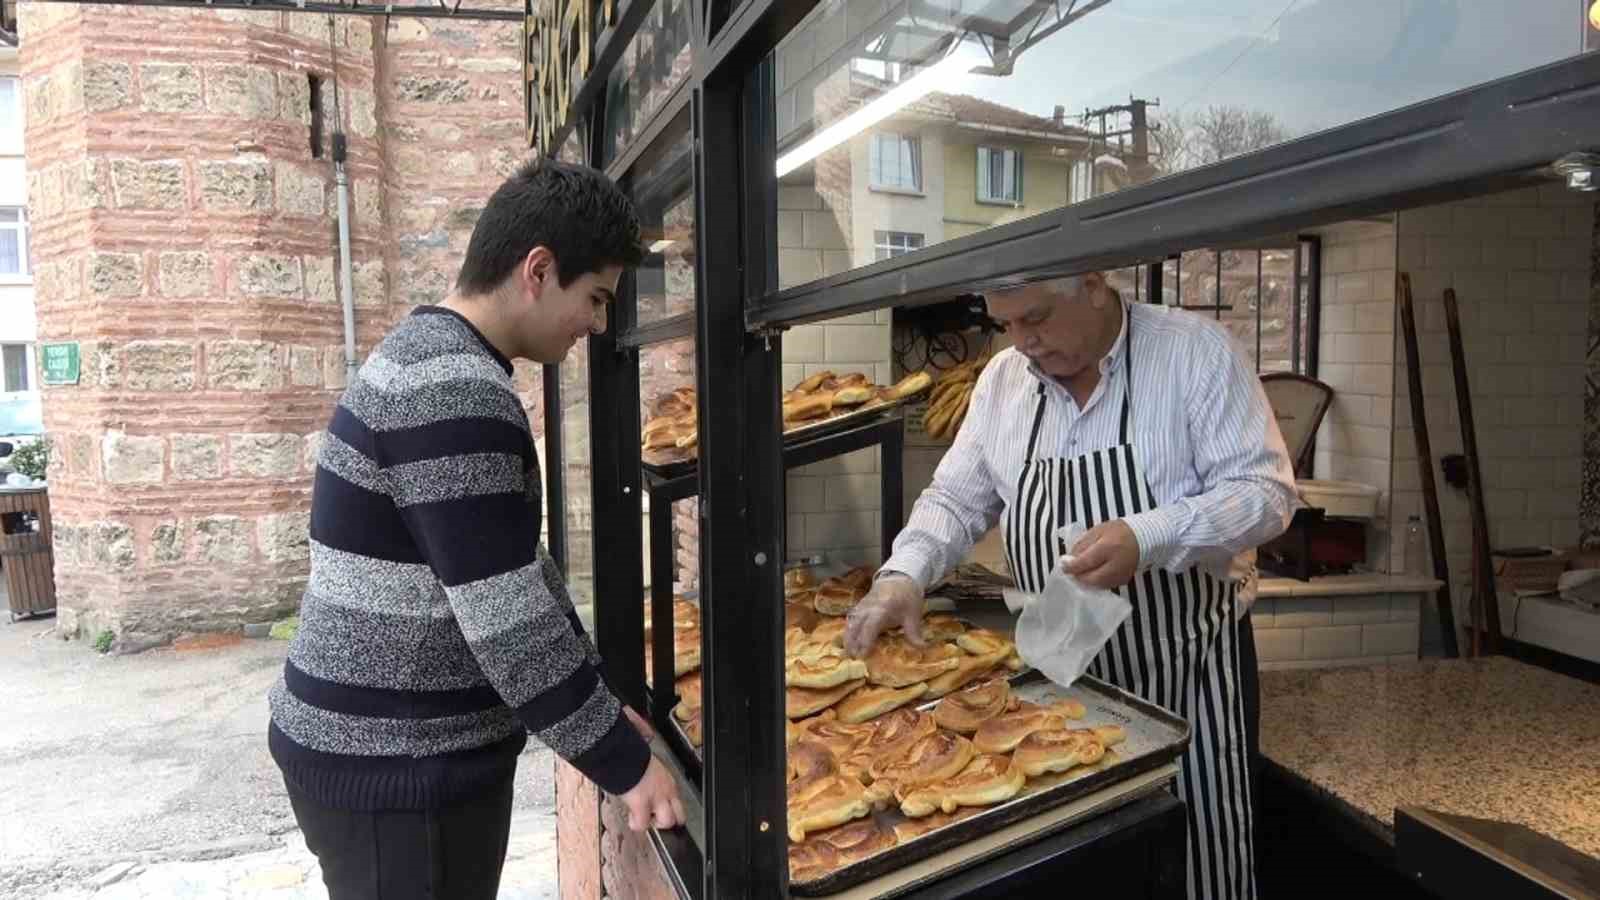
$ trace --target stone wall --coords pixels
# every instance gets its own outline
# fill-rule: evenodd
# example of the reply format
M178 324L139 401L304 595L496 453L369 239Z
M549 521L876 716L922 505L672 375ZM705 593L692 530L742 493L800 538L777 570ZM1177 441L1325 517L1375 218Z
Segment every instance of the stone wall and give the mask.
M24 4L20 14L40 339L79 341L84 362L81 383L45 390L45 423L57 446L51 477L62 632L116 632L124 648L147 644L183 631L227 628L275 617L296 607L307 570L310 479L318 437L344 379L337 273L336 204L328 135L334 130L332 84L337 74L341 117L349 138L358 340L362 356L412 304L441 300L481 201L521 155L516 27L463 26L429 45L464 48L425 59L400 58L423 25L393 21L393 43L366 20L278 12L127 9L112 18L72 5ZM319 84L326 125L319 153L311 146L312 84ZM520 374L536 414L538 375ZM438 212L435 221L413 219L423 207Z

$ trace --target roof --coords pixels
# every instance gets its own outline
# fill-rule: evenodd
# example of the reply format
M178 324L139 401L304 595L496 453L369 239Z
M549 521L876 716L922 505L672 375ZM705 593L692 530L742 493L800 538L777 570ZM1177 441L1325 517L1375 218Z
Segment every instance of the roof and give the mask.
M998 127L1059 135L1065 138L1086 138L1092 135L1088 130L983 99L968 95L933 92L910 105L907 109L953 119L962 124Z

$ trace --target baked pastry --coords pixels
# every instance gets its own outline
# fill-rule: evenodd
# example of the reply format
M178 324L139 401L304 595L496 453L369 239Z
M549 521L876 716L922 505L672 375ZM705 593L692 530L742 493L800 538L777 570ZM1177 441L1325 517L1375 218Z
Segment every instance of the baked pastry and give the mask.
M1016 648L1010 639L999 633L988 629L970 629L958 636L955 641L960 648L974 655L983 656L998 655L1002 660Z
M836 757L828 747L818 742L802 739L787 749L787 780L791 783L804 778L816 778L837 773L839 769Z
M870 573L866 585L858 585L853 581L842 578L828 579L814 592L814 606L819 613L830 616L844 616L865 596L870 587Z
M815 610L810 599L809 591L785 603L785 628L797 628L805 632L809 632L822 622L822 618Z
M813 640L832 646L842 648L847 625L846 619L839 617L822 617L815 628L811 629L810 636Z
M681 721L686 721L698 714L702 704L702 677L698 671L678 678L676 682L675 689L680 699L679 703L674 709L674 715Z
M653 414L659 417L671 417L692 414L697 411L697 395L695 389L687 387L683 387L658 397L652 409Z
M944 614L933 614L925 616L922 623L922 635L925 640L931 642L954 642L968 630L968 626L961 620L952 615Z
M692 718L682 723L683 730L691 745L696 748L702 747L703 740L701 711L696 709Z
M870 385L862 384L843 387L834 392L832 402L834 407L852 407L864 404L876 396L876 390Z
M674 630L674 676L682 676L701 668L701 628L697 625L690 628Z
M937 812L925 817L909 819L898 823L894 826L894 832L899 842L903 844L930 833L976 815L982 810L978 807L962 807L949 814Z
M1067 771L1077 766L1092 764L1104 756L1106 747L1088 730L1047 729L1030 733L1016 748L1014 759L1017 766L1026 777L1036 777L1051 773Z
M791 597L799 593L811 591L816 585L810 568L798 568L785 571L785 597Z
M821 712L833 706L865 684L865 680L861 679L825 689L811 689L796 687L791 687L786 690L786 717L790 719L801 719Z
M939 726L960 734L971 735L984 723L1006 712L1011 707L1012 695L1009 684L1003 680L957 692L943 698L936 706L933 713L936 722Z
M932 386L933 382L932 376L922 370L906 376L894 385L886 389L882 396L886 401L893 401L916 395Z
M1014 647L1013 650L1006 657L1004 664L1007 669L1014 672L1021 672L1026 668L1026 664Z
M921 817L940 811L952 814L957 808L990 806L1010 800L1020 792L1026 781L1024 774L1010 758L1002 755L981 755L976 757L957 775L907 792L901 799L901 812L910 817Z
M877 727L873 723L851 724L839 722L830 709L819 716L788 725L790 746L805 742L826 747L838 762L840 772L854 777L865 778L870 760L857 757L872 739Z
M870 814L871 806L868 800L866 787L858 780L841 774L833 774L801 779L789 783L787 790L788 836L792 842L804 841L809 833L831 828Z
M812 420L828 415L833 409L833 395L828 393L821 394L805 394L784 402L782 408L783 419L786 423Z
M867 664L859 660L851 659L842 654L826 653L806 658L798 658L787 663L785 675L787 685L798 687L817 689L829 688L867 676Z
M926 682L939 675L959 668L965 655L953 645L937 643L918 648L902 636L887 635L875 642L865 659L868 681L874 685L895 688Z
M973 734L973 742L980 753L999 754L1011 752L1030 734L1036 731L1065 729L1068 718L1063 712L1033 704L1026 704L1013 711L1001 714L982 723Z
M836 848L825 841L812 839L797 843L791 843L788 847L788 857L789 875L791 883L804 883L818 880L839 869L844 865Z
M879 686L863 687L854 691L837 703L836 709L839 719L844 722L854 724L868 721L905 705L921 697L926 691L926 684L920 683L897 689Z
M942 731L938 731L917 740L890 761L873 764L869 770L872 777L873 801L892 795L903 800L909 792L921 787L953 778L962 772L976 755L972 742L961 736Z
M886 828L871 817L813 834L803 842L789 846L790 876L792 882L815 881L841 868L860 862L896 845L898 841L895 831Z
M819 640L797 627L790 627L785 630L785 658L790 663L801 660L814 662L825 657L842 655L841 649L832 643ZM823 687L831 685L816 684L801 686Z
M805 394L812 393L822 388L825 383L837 377L834 372L826 370L807 377L797 384L793 393L798 394Z
M903 708L894 711L867 725L873 729L868 739L844 762L846 767L865 771L864 781L870 782L873 764L887 765L920 739L936 733L938 729L933 716L911 708Z
M983 656L962 655L958 660L958 667L929 680L929 698L943 697L963 688L991 674L1003 661L1004 657L998 654Z

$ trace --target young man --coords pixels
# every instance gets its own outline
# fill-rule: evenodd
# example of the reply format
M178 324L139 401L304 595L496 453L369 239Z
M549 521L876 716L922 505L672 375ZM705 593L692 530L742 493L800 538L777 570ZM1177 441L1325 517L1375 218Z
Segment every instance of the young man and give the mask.
M308 845L319 859L331 898L495 898L507 843L515 768L529 731L627 806L633 829L675 827L685 817L672 778L647 749L648 726L609 691L559 571L539 541L541 515L539 465L525 413L512 385L512 359L558 364L579 339L602 330L621 270L640 261L640 226L629 201L602 173L545 160L516 172L490 199L474 230L454 292L438 306L418 308L381 342L336 407L319 457L311 518L311 575L283 678L272 690L269 742Z

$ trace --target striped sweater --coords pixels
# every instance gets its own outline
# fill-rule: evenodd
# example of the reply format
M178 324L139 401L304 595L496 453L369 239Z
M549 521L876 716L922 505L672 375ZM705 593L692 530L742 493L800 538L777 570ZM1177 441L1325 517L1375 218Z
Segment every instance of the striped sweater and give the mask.
M639 782L649 751L599 674L599 659L574 610L561 575L538 540L541 522L539 469L527 417L512 386L512 365L463 318L439 307L422 307L395 327L367 361L333 413L316 469L310 529L312 571L283 676L271 691L270 749L289 782L323 805L349 809L417 809L447 805L510 778L529 731L610 793L623 793Z

